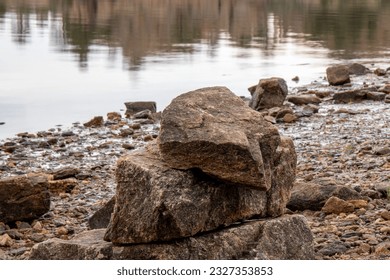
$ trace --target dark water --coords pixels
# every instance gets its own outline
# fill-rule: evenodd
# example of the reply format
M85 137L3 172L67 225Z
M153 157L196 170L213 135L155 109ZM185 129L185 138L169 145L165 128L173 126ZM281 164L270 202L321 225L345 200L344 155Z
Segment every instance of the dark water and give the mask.
M349 60L386 67L390 66L390 1L368 0L158 0L0 0L0 125L0 138L8 137L18 132L44 130L59 124L68 126L75 121L86 121L94 116L124 109L124 102L136 100L157 100L159 109L163 109L178 94L205 86L224 85L239 95L248 95L247 87L257 83L258 79L273 76L285 77L290 87L311 82L324 76L325 69L330 64ZM298 75L301 80L297 84L290 79Z

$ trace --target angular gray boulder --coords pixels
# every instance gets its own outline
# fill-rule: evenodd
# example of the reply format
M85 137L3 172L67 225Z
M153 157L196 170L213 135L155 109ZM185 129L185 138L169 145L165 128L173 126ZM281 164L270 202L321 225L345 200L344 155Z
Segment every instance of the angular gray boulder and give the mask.
M276 151L281 141L278 130L275 126L264 120L262 115L249 107L237 96L225 87L214 87L201 89L183 94L174 99L170 105L163 111L160 134L158 138L158 142L162 158L170 167L180 169L200 169L205 173L218 179L238 185L248 186L262 190L270 190L272 183L272 175L275 163ZM290 153L292 162L295 156L295 149L291 147Z
M46 176L32 175L27 176L23 175L24 176L15 176L3 179L0 180L0 221L6 223L15 221L28 220L38 218L50 210L50 194L48 188L48 180Z
M261 79L256 87L248 88L252 96L249 106L255 110L260 111L264 109L268 109L282 106L288 93L288 88L285 80L281 78L272 77L274 78Z
M81 260L100 259L123 260L186 260L251 259L292 260L315 259L312 234L304 217L299 215L286 215L279 218L253 221L240 224L227 228L197 236L179 239L170 242L117 246L103 240L104 230L96 230L84 232L71 240L51 239L36 245L31 249L30 260Z

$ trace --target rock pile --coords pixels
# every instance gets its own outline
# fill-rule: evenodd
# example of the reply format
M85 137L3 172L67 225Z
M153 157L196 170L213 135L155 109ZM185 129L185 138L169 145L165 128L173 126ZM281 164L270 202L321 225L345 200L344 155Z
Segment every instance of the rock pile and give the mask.
M295 177L296 157L294 146L291 139L280 136L276 127L264 120L261 114L251 109L238 97L224 87L203 88L175 98L162 114L160 134L157 141L138 151L122 158L117 164L117 186L114 210L107 230L95 230L71 241L49 240L34 247L31 253L31 259L48 258L58 259L70 257L68 249L73 251L71 258L80 259L95 258L100 253L101 258L114 259L233 259L242 258L255 248L257 258L274 259L313 259L312 236L304 218L298 215L283 215Z

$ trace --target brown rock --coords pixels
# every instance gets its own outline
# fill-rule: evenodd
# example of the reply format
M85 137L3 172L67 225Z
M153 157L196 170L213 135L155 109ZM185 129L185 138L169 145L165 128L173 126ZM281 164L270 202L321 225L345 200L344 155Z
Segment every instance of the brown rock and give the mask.
M321 103L321 99L314 95L310 94L305 94L307 95L292 95L287 97L287 101L288 101L296 105L302 105L313 104L317 104Z
M389 256L390 254L390 241L386 241L379 244L375 247L375 254L378 255Z
M157 152L150 146L148 151L144 150L134 153L120 160L117 167L117 187L115 208L106 235L105 240L118 244L145 243L155 241L166 241L182 237L192 236L198 233L213 230L224 225L228 225L243 219L247 219L256 216L263 217L267 216L267 206L273 207L267 200L267 192L256 189L224 184L213 179L198 171L184 171L172 169L159 159ZM281 196L277 200L284 200Z
M7 223L12 221L27 220L38 218L50 210L50 197L48 189L48 182L46 176L36 175L30 175L28 176L18 176L6 178L0 180L0 221Z
M104 230L93 230L81 233L71 240L66 240L55 238L46 241L35 245L32 249L29 259L32 260L106 260L112 258L112 244L108 242L103 241Z
M271 187L275 152L280 143L280 136L276 127L264 120L261 114L249 108L244 102L225 87L214 87L201 89L181 95L173 100L171 104L163 111L160 134L158 140L162 157L172 168L185 169L198 168L210 175L225 181L267 190ZM295 152L293 148L290 152L293 160Z
M386 75L386 70L384 69L379 68L375 69L374 73L378 76L382 76Z
M0 247L11 247L14 243L14 241L7 233L0 236Z
M51 194L70 193L78 184L78 180L74 178L66 178L68 179L55 180L51 180L47 183L49 183L48 187L50 191Z
M349 200L348 202L352 204L354 207L354 208L358 209L363 208L367 208L368 206L368 202L365 200L359 199L361 200Z
M107 119L113 121L120 121L122 118L121 114L117 112L111 112L107 113Z
M336 66L332 66L327 68L326 71L327 75L327 79L330 85L342 85L350 82L349 70L348 67L347 67L343 65L338 65Z
M130 117L132 116L136 113L146 110L150 110L151 113L156 113L156 102L148 101L142 101L140 102L126 102L125 105L127 109L125 113L126 117Z
M367 91L365 90L346 90L348 91L343 91L335 93L333 96L334 101L337 103L344 103L359 102L367 98Z
M88 220L89 227L90 229L94 229L107 228L111 218L111 214L113 213L115 204L115 197L112 197L104 206L93 214Z
M239 259L247 257L251 254L260 259L291 260L314 259L313 238L304 216L292 215L268 220L254 221L208 233L198 236L179 239L172 242L140 244L125 246L114 246L110 243L103 241L104 230L95 230L85 232L68 241L59 239L52 239L36 245L31 249L30 260L92 260L96 259L137 260L184 260L193 259L206 260Z
M356 75L363 75L368 73L369 71L370 70L363 65L358 63L354 63L347 66L348 68L349 74Z
M67 179L68 178L74 177L80 173L80 171L78 168L72 167L64 167L53 171L52 173L53 177L53 180Z
M303 211L304 210L311 210L316 211L321 210L325 203L330 197L334 196L344 200L359 200L360 194L350 188L344 186L328 185L323 185L312 183L299 182L295 182L294 186L291 193L291 197L287 205L288 208L294 211L297 210Z
M390 220L390 211L386 210L385 211L381 213L381 217L385 220Z
M268 79L261 79L258 84L255 91L252 96L249 106L255 110L259 111L265 109L282 106L285 99L288 93L288 89L285 80L278 78L270 78Z
M288 113L284 115L283 118L283 122L288 123L292 123L294 122L299 118L293 114Z
M333 214L348 213L353 212L355 208L354 205L344 200L338 198L334 196L333 196L327 200L324 206L321 210L327 214Z
M367 91L366 97L368 100L379 101L383 101L385 98L387 94L382 92L375 92L369 91L368 93Z
M84 124L85 127L91 127L89 128L96 127L102 127L104 124L104 120L102 116L97 116L95 117L89 121L85 123Z

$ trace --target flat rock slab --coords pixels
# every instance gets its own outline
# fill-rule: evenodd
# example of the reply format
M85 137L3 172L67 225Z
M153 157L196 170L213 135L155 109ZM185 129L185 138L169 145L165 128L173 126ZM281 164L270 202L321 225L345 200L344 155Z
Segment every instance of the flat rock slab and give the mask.
M224 87L213 87L201 89L183 94L174 99L168 107L162 113L161 129L158 139L159 146L163 160L171 167L184 170L196 168L201 170L209 175L234 184L248 186L264 190L270 189L272 184L272 176L276 151L281 141L279 133L276 127L265 120L261 114L247 106L243 100ZM293 161L295 153L293 145L290 154Z
M151 113L156 113L156 102L152 101L138 101L136 102L127 102L125 103L126 109L125 115L128 117L132 116L137 113L142 112L140 111L150 110Z
M106 235L105 240L118 244L124 244L145 243L159 241L168 241L174 239L191 236L203 232L217 229L222 226L226 226L238 221L256 216L261 217L267 216L267 192L256 189L229 185L212 178L198 171L173 169L168 166L159 158L158 151L155 145L150 145L148 149L139 151L121 159L118 163L117 170L117 180L116 203Z
M15 221L28 220L38 218L50 210L50 194L48 188L48 181L47 176L31 175L29 176L15 176L3 179L0 180L0 221L6 223Z
M50 239L44 242L38 244L33 247L29 258L32 260L107 260L112 258L112 244L103 240L103 237L105 230L92 230L81 233L71 240L65 240L57 238Z
M244 259L250 257L259 259L282 260L291 260L314 259L313 237L305 218L299 215L286 215L279 218L248 222L232 227L198 236L180 239L172 242L133 245L125 246L116 246L103 240L104 230L96 230L84 232L72 240L52 239L33 246L30 257L31 260L80 260L101 259L124 260L179 260Z

